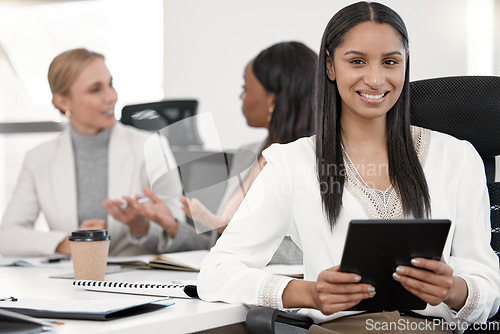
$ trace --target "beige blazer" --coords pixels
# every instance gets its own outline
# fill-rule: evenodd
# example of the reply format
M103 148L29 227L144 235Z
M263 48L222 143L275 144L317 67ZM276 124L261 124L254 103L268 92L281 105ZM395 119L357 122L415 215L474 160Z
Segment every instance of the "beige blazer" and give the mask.
M73 149L69 128L55 139L40 145L27 153L24 164L11 200L6 209L0 228L0 253L6 255L46 255L53 254L58 244L72 231L78 229L77 214L76 181ZM137 239L131 236L128 227L108 214L107 225L111 237L110 255L130 255L203 248L203 245L193 244L196 234L193 228L186 224L178 199L181 194L181 184L177 172L167 176L168 190L162 198L173 214L179 221L179 234L173 239L169 238L160 226L151 221L147 236ZM123 195L134 196L142 193L142 186L149 186L144 156L144 143L151 133L118 123L111 129L108 154L108 199L120 199ZM50 229L48 232L33 230L34 223L40 213L44 214Z

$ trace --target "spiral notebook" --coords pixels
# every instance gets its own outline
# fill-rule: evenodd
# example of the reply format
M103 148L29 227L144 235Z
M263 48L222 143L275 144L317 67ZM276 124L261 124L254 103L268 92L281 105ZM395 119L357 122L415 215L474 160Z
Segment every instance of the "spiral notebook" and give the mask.
M189 285L169 283L167 284L145 283L132 283L112 281L75 280L73 282L73 286L83 288L87 290L114 293L133 294L155 296L181 298L198 298L197 289L195 285Z

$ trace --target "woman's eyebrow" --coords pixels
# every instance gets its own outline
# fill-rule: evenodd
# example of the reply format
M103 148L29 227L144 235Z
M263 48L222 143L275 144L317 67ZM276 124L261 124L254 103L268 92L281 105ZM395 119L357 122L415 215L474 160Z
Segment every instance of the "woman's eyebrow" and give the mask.
M365 56L365 53L359 51L351 50L349 51L348 51L343 55L348 55L352 54L356 55ZM393 51L383 54L383 56L388 56L397 55L402 56L401 52L399 51Z

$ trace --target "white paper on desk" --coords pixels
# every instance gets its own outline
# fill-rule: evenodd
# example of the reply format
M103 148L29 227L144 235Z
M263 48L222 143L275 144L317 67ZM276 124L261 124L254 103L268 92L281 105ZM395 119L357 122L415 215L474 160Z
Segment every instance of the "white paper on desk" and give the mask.
M145 297L141 296L141 298L100 299L94 300L55 300L35 298L20 298L15 302L0 302L0 308L4 307L12 309L12 308L29 309L52 312L77 313L109 313L120 310L148 303L157 303L161 301L162 305L167 305L163 302L166 298L150 297ZM172 302L166 302L170 305L175 304Z
M119 265L107 265L106 268L105 275L127 271L132 270L128 268L123 268ZM73 279L75 278L73 270L72 272L70 272L59 274L55 274L48 277L50 278L56 278L69 279Z
M33 267L40 267L58 269L72 268L72 261L64 259L57 262L48 263L47 261L49 257L23 257L25 258L17 257L0 257L0 266L10 266Z

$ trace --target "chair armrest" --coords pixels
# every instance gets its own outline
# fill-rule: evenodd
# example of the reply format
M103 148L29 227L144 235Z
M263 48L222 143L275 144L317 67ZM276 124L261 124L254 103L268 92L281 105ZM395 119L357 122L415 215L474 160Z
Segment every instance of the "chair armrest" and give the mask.
M298 314L265 307L257 307L249 310L246 320L246 329L249 334L275 334L275 323L278 322L307 329L315 322L312 319L306 316Z

